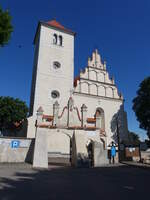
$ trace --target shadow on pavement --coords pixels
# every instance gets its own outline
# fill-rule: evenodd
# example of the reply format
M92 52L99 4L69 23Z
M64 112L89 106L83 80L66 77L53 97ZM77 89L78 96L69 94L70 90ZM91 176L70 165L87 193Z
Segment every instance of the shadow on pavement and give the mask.
M118 167L109 167L77 169L73 168L61 167L55 168L53 167L48 170L39 170L27 169L27 172L21 172L21 170L15 170L14 174L10 175L10 177L0 177L0 200L22 200L26 199L57 200L85 200L95 200L108 199L119 200L140 199L145 196L149 189L150 171L132 168L127 166L120 166Z

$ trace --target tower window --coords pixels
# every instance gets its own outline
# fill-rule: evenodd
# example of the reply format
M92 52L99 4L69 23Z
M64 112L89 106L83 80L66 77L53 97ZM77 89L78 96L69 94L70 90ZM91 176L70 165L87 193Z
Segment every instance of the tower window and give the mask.
M62 65L58 62L57 61L53 62L53 68L55 69L59 69L61 66Z
M51 93L51 97L54 98L54 99L59 98L60 94L57 90L53 90Z
M63 40L62 36L60 34L59 39L59 45L62 46Z
M53 44L57 44L57 34L54 34L53 37Z

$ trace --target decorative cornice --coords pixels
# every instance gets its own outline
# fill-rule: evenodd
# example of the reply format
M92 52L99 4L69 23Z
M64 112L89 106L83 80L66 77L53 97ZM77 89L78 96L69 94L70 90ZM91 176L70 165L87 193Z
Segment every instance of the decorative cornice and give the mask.
M116 87L116 85L114 84L103 82L93 80L85 78L80 77L80 80L92 81L91 82L103 84Z
M88 66L84 68L91 68L97 70L104 71L102 72L107 72L107 70L102 69L90 66Z
M68 109L66 105L63 109L63 110L60 116L58 116L58 119L62 118L63 115L65 110L69 110Z
M76 110L79 121L81 121L81 119L79 111L77 107L73 108Z
M94 98L94 97L99 98L107 99L108 100L112 100L124 102L124 99L120 99L116 98L103 96L90 94L79 92L74 92L75 96L77 93L77 95L81 95L90 96Z

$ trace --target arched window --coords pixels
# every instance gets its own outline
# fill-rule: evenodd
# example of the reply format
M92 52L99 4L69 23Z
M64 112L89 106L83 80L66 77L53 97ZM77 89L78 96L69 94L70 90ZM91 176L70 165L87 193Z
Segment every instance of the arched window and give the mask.
M90 70L89 73L89 78L90 80L94 80L97 81L97 72L94 70Z
M53 37L53 44L57 44L57 34L54 34Z
M106 96L106 90L105 86L101 85L99 85L98 90L98 95L101 96Z
M81 92L84 93L88 94L89 92L89 87L88 82L82 82L81 85Z
M90 88L90 94L94 95L98 95L98 92L97 89L98 91L97 86L96 84L91 84L89 88Z
M58 61L54 61L56 62L53 62L53 67L54 69L58 69L62 66L61 65Z
M111 87L107 87L106 90L106 96L112 98L113 98L114 94L113 96L113 88Z
M59 44L61 47L63 43L63 39L61 35L59 37Z

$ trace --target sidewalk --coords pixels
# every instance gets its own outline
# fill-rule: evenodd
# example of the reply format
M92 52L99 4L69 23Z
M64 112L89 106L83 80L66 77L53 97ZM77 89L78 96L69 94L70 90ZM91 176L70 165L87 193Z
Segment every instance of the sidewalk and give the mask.
M139 168L148 169L150 170L150 165L148 164L141 163L130 161L124 161L120 163L130 166Z
M124 166L126 165L127 166L142 168L146 169L150 169L150 165L149 164L145 164L131 161L122 161L121 163L109 164L102 165L98 167L94 167L97 168L112 168ZM12 168L13 169L29 169L34 170L33 166L31 165L33 164L23 163L0 163L0 169L4 169L2 168L8 169ZM49 169L62 168L71 168L75 169L74 167L70 167L55 165L49 165ZM93 166L92 168L94 169ZM78 169L80 168L75 168ZM89 169L91 169L90 167Z
M0 169L3 168L13 168L16 169L14 168L23 169L31 169L32 167L32 165L27 163L0 163Z
M11 168L16 169L35 169L37 168L33 168L33 165L28 163L0 163L0 169L7 168L7 169ZM100 166L94 167L89 167L89 169L94 168L104 168L104 167L108 168L115 167L119 167L127 164L121 163L116 163L114 164L105 164ZM61 165L53 164L49 164L49 167L47 168L51 169L60 168L64 168L81 169L79 168L78 168L70 166ZM84 167L80 167L83 168L84 170Z

